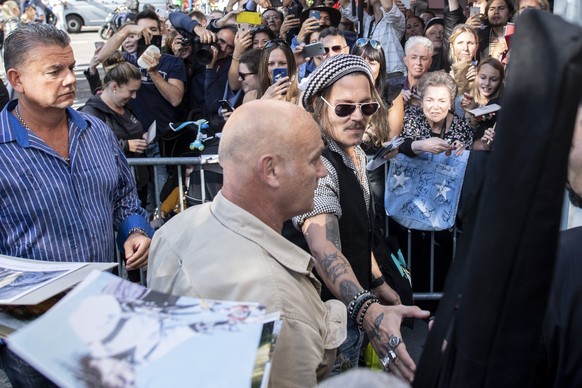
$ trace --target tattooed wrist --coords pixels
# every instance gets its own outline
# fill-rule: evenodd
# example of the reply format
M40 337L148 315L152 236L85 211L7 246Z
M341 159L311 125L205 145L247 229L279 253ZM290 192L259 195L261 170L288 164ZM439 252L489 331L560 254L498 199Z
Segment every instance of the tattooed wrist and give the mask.
M343 302L347 304L358 294L360 290L358 286L353 282L349 280L343 280L340 284L340 298Z

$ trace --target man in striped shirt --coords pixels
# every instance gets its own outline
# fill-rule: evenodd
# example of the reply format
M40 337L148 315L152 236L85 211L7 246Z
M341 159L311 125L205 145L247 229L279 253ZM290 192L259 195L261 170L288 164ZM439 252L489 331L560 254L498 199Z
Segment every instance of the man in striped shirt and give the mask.
M76 78L74 73L75 61L68 35L50 25L31 24L17 28L5 39L4 49L6 76L20 98L7 104L0 114L0 230L0 254L46 261L105 262L114 261L114 230L118 231L118 239L123 245L127 269L136 269L146 265L152 231L145 218L146 213L139 205L133 176L110 128L94 117L77 112L69 107L74 103ZM23 365L2 345L0 351L3 368L15 386L36 386L44 383L40 380L32 381L28 378L43 379L27 365Z

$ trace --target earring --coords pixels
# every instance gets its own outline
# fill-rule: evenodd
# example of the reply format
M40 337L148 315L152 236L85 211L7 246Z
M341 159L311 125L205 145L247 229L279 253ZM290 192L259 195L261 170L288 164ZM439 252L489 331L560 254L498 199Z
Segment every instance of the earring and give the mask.
M116 89L113 89L113 93L116 93Z

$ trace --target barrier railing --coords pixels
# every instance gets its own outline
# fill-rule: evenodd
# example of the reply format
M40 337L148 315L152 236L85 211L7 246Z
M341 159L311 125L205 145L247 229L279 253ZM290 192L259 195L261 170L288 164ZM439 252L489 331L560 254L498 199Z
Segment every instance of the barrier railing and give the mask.
M204 174L205 166L212 165L216 165L218 159L217 155L204 155L200 157L153 158L128 158L128 164L133 167L136 166L152 166L154 171L154 176L157 176L158 168L168 166L179 166L190 165L199 166L201 187L205 187L205 179ZM435 241L434 232L431 232L431 240L429 274L429 288L428 292L415 292L413 297L417 300L439 300L442 296L442 290L435 290ZM412 258L413 254L412 237L412 231L407 229L407 252L406 256L408 267L412 269ZM156 208L159 209L161 203L160 199L161 183L154 179L154 185ZM183 187L185 177L183 175L182 168L177 168L178 182L178 187ZM453 233L453 254L451 260L453 260L456 250L457 238L459 232L455 226ZM184 194L183 190L178 190L179 194L179 199L180 211L184 211ZM118 260L120 275L124 270L122 260ZM141 271L141 283L145 284L145 275L144 270ZM206 200L205 195L205 190L201 190L203 203ZM412 272L412 280L414 285L415 274Z

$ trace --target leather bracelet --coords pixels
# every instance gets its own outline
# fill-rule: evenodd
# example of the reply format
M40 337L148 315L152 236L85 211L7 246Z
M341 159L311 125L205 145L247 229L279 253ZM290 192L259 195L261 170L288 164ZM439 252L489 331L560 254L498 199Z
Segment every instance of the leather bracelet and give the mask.
M128 233L128 237L132 235L137 233L149 238L149 236L146 231L143 228L137 227L130 229Z
M380 286L385 283L385 280L383 276L381 276L379 277L371 280L370 286L373 290L374 289Z

